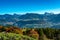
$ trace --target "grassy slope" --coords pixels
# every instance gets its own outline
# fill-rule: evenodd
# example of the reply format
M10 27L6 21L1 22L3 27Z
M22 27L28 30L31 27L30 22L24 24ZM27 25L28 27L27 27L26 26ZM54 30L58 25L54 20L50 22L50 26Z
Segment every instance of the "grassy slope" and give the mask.
M10 33L0 33L0 38L1 40L1 36L4 40L10 39L8 40L12 39L21 40L37 40L33 38L31 38L31 37L20 34Z

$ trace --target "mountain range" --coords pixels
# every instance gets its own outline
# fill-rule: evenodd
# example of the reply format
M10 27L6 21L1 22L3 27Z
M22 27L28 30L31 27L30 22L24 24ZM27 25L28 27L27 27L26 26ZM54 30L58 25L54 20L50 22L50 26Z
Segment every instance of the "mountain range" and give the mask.
M45 27L54 28L60 28L60 14L57 14L45 12L44 14L31 13L27 13L22 15L16 14L11 15L9 14L0 15L0 25L4 26L9 25L18 26L16 27L25 28L47 28Z

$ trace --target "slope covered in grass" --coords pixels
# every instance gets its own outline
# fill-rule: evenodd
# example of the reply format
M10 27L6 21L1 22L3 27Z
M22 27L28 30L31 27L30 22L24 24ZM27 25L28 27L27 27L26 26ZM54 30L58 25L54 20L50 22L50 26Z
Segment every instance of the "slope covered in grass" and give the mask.
M0 33L0 40L37 40L31 37L20 34L10 33Z

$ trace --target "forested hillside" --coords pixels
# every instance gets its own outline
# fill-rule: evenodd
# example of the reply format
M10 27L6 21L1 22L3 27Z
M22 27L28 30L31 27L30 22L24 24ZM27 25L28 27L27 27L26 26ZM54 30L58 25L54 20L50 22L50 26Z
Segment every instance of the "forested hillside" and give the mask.
M60 40L60 29L48 28L20 28L13 26L7 26L3 27L5 26L0 26L0 40Z

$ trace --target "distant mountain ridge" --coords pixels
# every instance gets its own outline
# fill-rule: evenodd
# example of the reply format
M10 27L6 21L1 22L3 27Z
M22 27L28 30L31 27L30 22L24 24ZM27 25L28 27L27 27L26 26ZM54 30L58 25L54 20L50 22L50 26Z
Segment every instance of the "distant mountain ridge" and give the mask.
M60 25L60 14L56 14L45 12L45 14L41 14L33 13L29 13L22 15L15 14L13 15L8 14L2 15L0 15L0 25L7 26L5 25L10 25L17 26L23 28L21 27L25 28L23 27L31 28L29 27L35 28L39 28L44 27L42 28L49 27L54 28L55 24L57 27L58 28L60 28L60 27L57 26ZM56 27L55 26L55 28L56 28Z

